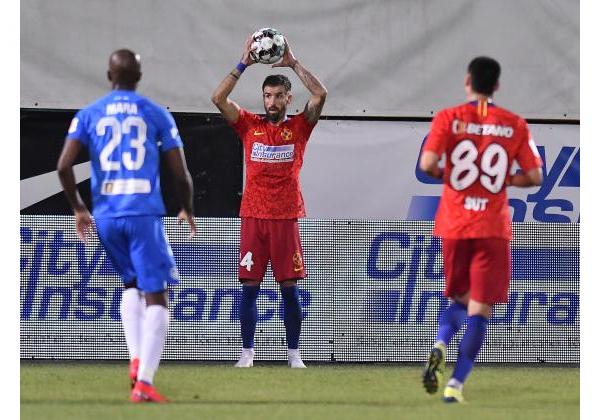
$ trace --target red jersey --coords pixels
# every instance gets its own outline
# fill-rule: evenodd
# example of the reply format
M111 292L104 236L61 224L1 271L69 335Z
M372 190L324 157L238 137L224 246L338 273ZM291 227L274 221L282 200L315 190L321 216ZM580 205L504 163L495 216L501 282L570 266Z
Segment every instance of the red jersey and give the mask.
M434 118L431 128L423 149L435 152L440 157L445 153L446 161L443 178L444 186L435 221L434 235L450 239L487 238L502 238L510 240L512 235L509 207L506 192L506 180L509 175L514 159L525 172L543 165L525 120L509 111L484 101L475 101L440 111Z
M245 155L246 175L246 182L241 203L240 216L264 219L293 219L305 216L305 212L299 177L300 170L303 163L303 155L310 135L315 125L308 122L303 113L288 118L278 126L272 124L262 117L241 108L238 121L232 126L242 141Z

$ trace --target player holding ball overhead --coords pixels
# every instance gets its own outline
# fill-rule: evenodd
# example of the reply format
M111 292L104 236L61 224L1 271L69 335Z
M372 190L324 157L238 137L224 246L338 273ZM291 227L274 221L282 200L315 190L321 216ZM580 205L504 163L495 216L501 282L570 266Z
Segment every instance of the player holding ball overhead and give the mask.
M310 135L318 120L325 102L327 91L321 82L301 64L292 51L286 39L282 48L277 30L266 28L255 33L247 39L240 62L217 87L212 96L213 102L241 139L245 154L246 180L240 209L241 231L239 279L242 284L242 296L239 310L243 347L236 367L252 367L254 355L254 337L257 320L257 297L269 260L275 277L280 286L284 307L284 320L288 350L288 365L293 368L306 368L299 354L299 341L302 318L297 282L306 276L297 218L306 216L299 180L304 151ZM260 116L242 108L228 97L245 70L256 62L273 63L273 57L283 53L281 61L271 67L288 67L292 69L310 93L310 97L302 113L292 116L287 116L287 108L292 100L290 80L283 74L271 75L263 81L262 92L265 116ZM272 50L266 54L266 47Z

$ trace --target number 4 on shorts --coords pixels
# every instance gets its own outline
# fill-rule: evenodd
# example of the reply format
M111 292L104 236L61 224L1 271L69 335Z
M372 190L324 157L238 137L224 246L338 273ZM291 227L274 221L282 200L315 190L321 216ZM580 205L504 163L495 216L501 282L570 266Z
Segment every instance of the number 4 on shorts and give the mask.
M252 265L254 265L254 263L252 259L252 253L250 250L249 253L248 251L242 259L241 258L240 266L245 267L246 267L247 271L251 272Z

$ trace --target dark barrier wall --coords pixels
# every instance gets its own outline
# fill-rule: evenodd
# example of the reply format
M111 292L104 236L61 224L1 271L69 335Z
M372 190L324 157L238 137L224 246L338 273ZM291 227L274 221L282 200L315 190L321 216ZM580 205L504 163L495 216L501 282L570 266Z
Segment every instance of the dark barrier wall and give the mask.
M176 113L174 116L182 138L187 162L194 184L194 195L195 215L207 217L234 217L238 215L242 192L243 152L241 145L235 133L220 116L211 115ZM58 111L21 109L21 131L20 180L49 173L56 170L56 164L62 148L67 130L76 111ZM21 210L21 214L72 214L65 196L59 192ZM161 166L161 186L168 215L176 215L179 210L172 183L166 168ZM89 179L79 184L81 196L90 207L90 183ZM75 163L81 163L90 159L84 151Z
M379 120L371 118L347 120L324 116L313 132L305 154L301 179L305 204L310 217L382 220L433 220L441 190L440 185L417 169L420 144L430 128L430 120L409 121L399 118ZM238 213L243 177L242 148L233 131L218 114L175 114L185 145L185 151L195 187L196 216L235 217ZM528 121L544 164L544 182L540 188L511 188L507 191L515 222L530 221L560 223L579 222L579 123L559 124L550 121L538 122ZM71 214L54 169L73 112L32 110L22 110L21 197L22 214ZM80 190L89 203L90 164L83 153L75 170L78 180L83 181ZM163 176L163 193L171 217L178 211L169 176Z

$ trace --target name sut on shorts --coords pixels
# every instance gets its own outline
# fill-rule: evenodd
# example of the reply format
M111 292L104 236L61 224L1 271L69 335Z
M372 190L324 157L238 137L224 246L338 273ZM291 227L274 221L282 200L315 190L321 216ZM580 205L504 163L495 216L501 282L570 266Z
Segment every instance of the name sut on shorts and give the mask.
M254 142L252 148L250 159L257 162L277 163L286 162L290 162L294 160L294 144L286 145L265 145L258 142Z

